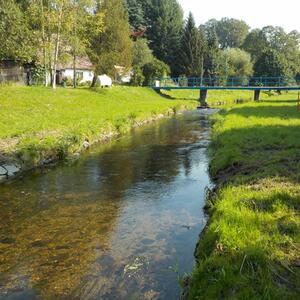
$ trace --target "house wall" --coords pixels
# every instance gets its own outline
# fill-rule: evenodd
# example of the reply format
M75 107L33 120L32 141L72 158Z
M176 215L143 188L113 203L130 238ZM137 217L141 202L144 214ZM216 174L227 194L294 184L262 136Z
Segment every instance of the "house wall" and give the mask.
M78 73L82 73L82 78L80 82L81 83L94 80L93 79L93 75L94 76L93 72L89 70L81 70L77 69L76 72ZM73 79L74 72L73 69L66 69L62 71L62 75L63 79L65 77L72 79Z
M24 67L13 62L9 61L2 61L4 62L0 62L0 83L5 83L12 82L22 84L26 84L27 80L27 76L25 72Z

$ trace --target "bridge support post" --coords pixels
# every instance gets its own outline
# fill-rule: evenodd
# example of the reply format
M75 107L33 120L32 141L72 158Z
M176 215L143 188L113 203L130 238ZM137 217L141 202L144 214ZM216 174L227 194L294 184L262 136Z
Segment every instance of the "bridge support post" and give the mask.
M260 99L260 90L255 90L254 93L254 99L255 101L259 101Z
M201 107L207 107L208 105L206 101L207 97L208 90L206 89L201 89L200 92L200 97L199 99Z

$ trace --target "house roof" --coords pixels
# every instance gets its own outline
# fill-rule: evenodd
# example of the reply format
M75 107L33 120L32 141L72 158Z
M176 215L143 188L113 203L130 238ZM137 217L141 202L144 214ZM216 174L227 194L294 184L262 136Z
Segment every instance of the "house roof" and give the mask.
M89 70L93 70L93 65L89 59L88 57L78 57L76 60L76 68L78 69ZM66 63L59 63L57 67L57 70L72 69L73 69L73 61L70 61Z

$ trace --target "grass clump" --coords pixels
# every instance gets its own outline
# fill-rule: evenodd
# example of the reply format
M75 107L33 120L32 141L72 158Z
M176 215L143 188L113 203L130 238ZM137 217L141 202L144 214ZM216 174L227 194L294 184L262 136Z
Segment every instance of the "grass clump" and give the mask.
M300 187L299 183L300 165L299 155L300 147L300 113L296 108L296 92L267 98L258 103L253 102L225 109L215 116L210 154L211 158L210 172L218 187L208 201L208 210L211 217L208 225L196 249L198 264L192 275L189 299L299 299L300 289Z
M104 139L106 135L122 134L127 132L134 126L155 118L161 114L167 114L179 110L196 108L197 102L192 100L170 99L165 99L149 88L121 87L115 87L111 89L101 89L93 91L87 88L73 89L66 89L60 88L56 90L40 87L30 87L2 86L0 90L0 157L13 157L18 159L29 166L37 165L46 157L61 159L68 157L70 153L80 151L84 141L88 139L91 143Z

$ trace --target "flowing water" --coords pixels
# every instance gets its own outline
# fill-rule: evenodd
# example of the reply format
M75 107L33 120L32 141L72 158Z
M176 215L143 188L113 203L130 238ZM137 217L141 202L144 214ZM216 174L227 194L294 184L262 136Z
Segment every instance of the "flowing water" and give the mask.
M211 184L207 171L208 161L206 150L209 140L208 112L193 111L134 130L131 134L104 145L95 147L74 163L70 165L60 165L48 170L34 172L0 187L0 299L180 299L179 276L192 271L194 263L193 253L200 233L204 227L206 222L203 210L205 198L205 188Z

